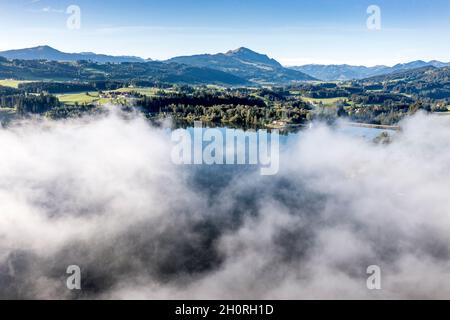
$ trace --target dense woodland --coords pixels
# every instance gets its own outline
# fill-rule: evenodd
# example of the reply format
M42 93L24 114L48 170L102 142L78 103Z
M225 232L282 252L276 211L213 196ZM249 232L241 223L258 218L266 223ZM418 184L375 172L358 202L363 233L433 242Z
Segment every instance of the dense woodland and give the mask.
M203 84L246 85L248 81L231 74L212 69L195 67L173 63L167 63L151 61L139 63L135 62L113 63L97 63L88 61L63 62L43 60L10 60L0 57L0 79L49 80L82 82L91 81L144 81L156 83L180 83Z
M17 88L0 86L0 108L15 109L17 116L25 116L29 114L42 114L53 119L77 117L87 114L103 112L98 103L61 103L56 95L71 93L84 93L89 96L93 92L105 99L113 99L127 106L129 110L138 109L149 117L172 117L188 121L199 120L216 123L230 123L242 126L265 126L279 120L286 124L298 125L314 119L333 121L340 117L345 117L353 121L375 124L390 125L395 124L403 118L420 110L427 112L447 112L450 105L450 68L438 68L430 67L411 70L396 74L375 77L363 80L326 83L320 82L298 83L285 86L251 87L233 87L179 84L157 81L137 76L146 73L144 64L125 63L120 65L119 70L129 68L136 78L130 79L110 79L115 77L113 71L108 80L102 79L59 81L37 81L20 83ZM56 63L45 61L46 70L42 70L42 62L15 60L3 64L3 69L5 65L12 64L23 67L29 73L37 72L64 77L64 72L78 72L82 79L86 68L94 66L88 62ZM106 63L103 67L106 73L118 68ZM140 88L153 88L152 93L144 94ZM119 90L121 88L128 88L125 93ZM0 67L0 77L5 72Z
M0 97L0 101L2 108L14 108L19 116L24 116L28 114L42 114L52 109L60 106L61 104L58 99L54 96L42 93L35 95L23 94L3 95Z

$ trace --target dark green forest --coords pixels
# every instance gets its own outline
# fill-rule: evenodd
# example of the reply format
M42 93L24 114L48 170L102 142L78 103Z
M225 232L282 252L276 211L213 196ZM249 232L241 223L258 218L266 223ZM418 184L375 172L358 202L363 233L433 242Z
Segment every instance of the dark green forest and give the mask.
M233 124L244 127L268 126L273 124L284 125L301 125L316 119L331 122L344 117L352 121L381 125L394 125L405 117L421 110L425 112L448 112L450 104L450 68L427 67L355 81L327 82L300 82L278 86L234 86L187 83L175 79L177 75L172 74L173 68L182 68L178 76L186 77L191 67L176 65L140 63L101 64L85 61L70 62L66 63L36 60L7 60L0 57L0 77L28 80L18 83L17 87L0 86L0 109L14 110L18 117L37 114L54 119L77 117L106 111L101 102L107 101L124 106L129 111L138 110L150 118L170 117L190 122L198 120L221 124ZM80 100L73 103L61 102L59 98L65 94L79 95ZM95 94L99 99L82 99ZM204 74L202 79L208 79L208 74ZM34 77L42 79L33 81Z

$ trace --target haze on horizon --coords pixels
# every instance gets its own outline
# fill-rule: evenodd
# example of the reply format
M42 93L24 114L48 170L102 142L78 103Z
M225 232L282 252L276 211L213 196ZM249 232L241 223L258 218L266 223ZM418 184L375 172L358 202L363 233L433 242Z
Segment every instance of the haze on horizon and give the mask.
M280 2L273 0L250 0L243 3L237 0L218 0L211 3L205 0L189 1L174 0L128 1L125 6L122 1L52 0L28 0L0 2L2 17L0 21L0 50L6 50L48 45L65 52L92 52L116 55L133 55L162 61L175 56L223 52L240 47L247 47L258 52L264 53L286 65L320 64L391 65L417 60L434 60L449 61L450 43L446 41L450 27L450 2L441 0L431 2L412 0L386 1L347 0L343 3L329 0L308 1L298 0L287 0ZM374 31L367 28L367 8L374 4L381 8L381 30ZM69 16L66 11L71 4L81 8L81 29L72 30L67 28L66 23Z

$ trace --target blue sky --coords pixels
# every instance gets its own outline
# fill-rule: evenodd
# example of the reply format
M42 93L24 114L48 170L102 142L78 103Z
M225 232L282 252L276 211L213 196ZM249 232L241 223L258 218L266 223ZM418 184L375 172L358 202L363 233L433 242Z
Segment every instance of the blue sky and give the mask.
M28 47L47 44L63 51L72 52L90 51L109 54L134 55L155 59L164 59L179 55L222 52L242 46L248 47L256 51L266 53L286 65L299 65L309 63L344 63L361 65L392 64L419 59L450 61L450 1L446 0L229 0L105 0L0 0L0 50ZM81 10L81 29L72 31L65 26L68 16L65 11L69 5L78 5ZM366 22L368 15L366 11L369 5L378 5L381 10L381 30L375 31L367 29Z

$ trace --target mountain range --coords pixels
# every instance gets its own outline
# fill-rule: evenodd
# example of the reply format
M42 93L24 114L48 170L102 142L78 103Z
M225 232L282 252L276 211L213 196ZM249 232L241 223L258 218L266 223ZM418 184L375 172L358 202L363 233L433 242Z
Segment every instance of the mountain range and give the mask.
M380 66L369 67L363 66L353 66L344 64L342 65L322 65L312 64L294 67L290 67L291 69L303 72L323 81L348 80L356 80L387 74L389 74L431 66L439 68L450 66L450 62L446 63L434 60L427 62L420 60L396 65L391 67L382 65Z
M404 70L388 74L375 76L357 81L364 86L380 86L385 91L398 94L402 94L409 97L412 96L417 96L435 99L450 99L450 66L446 67L424 66L426 67L417 68L409 70Z
M171 63L165 63L156 61L140 62L114 63L98 63L84 60L67 62L63 61L37 60L9 60L0 56L0 79L12 79L38 81L91 81L130 81L160 83L201 84L214 84L232 86L244 86L249 84L246 80L231 74L217 70L205 68L200 68L181 64Z
M172 75L188 82L194 79L198 83L251 84L284 84L292 82L320 80L324 81L349 80L357 80L431 66L438 68L450 66L450 62L446 63L434 60L426 62L420 60L396 65L391 67L382 65L373 67L345 65L324 65L312 64L287 68L274 59L246 48L242 47L235 50L231 50L225 53L184 56L176 57L147 66L147 70L154 78L157 70L164 70L164 74L160 78L173 78ZM43 60L64 62L87 61L99 64L111 63L115 64L128 63L152 63L151 59L145 59L133 56L118 56L90 53L65 53L48 46L38 46L38 47L0 52L0 56L10 60Z
M162 62L172 66L179 64L201 69L204 74L213 71L226 73L234 77L232 82L236 84L238 78L242 79L241 83L276 84L286 83L294 81L307 81L316 79L299 71L285 68L275 60L246 48L240 48L223 54L207 55L199 55L173 58ZM113 56L90 53L65 53L48 46L40 46L32 48L6 51L0 52L0 56L4 57L8 59L61 61L67 62L84 60L99 63L131 63L150 62L139 57L127 56ZM223 74L220 74L223 80Z
M441 87L445 85L450 86L450 66L438 67L431 65L426 66L407 70L402 70L395 72L371 77L363 79L359 82L380 82L395 81L395 85L401 82L406 83L417 82L421 82L424 84L430 84L434 82L439 82L440 86L435 87Z
M285 83L293 81L309 81L317 79L300 71L289 69L284 67L277 61L268 57L267 55L257 53L247 48L242 47L235 50L229 51L225 53L211 54L207 54L177 57L167 60L167 62L174 62L199 67L206 67L215 69L234 74L251 82L262 83Z
M139 57L129 56L115 56L100 54L96 54L91 52L79 53L65 53L48 46L39 46L37 47L15 50L11 50L0 52L0 56L10 59L31 60L41 60L64 61L74 61L87 60L99 63L104 63L141 62L147 61Z

